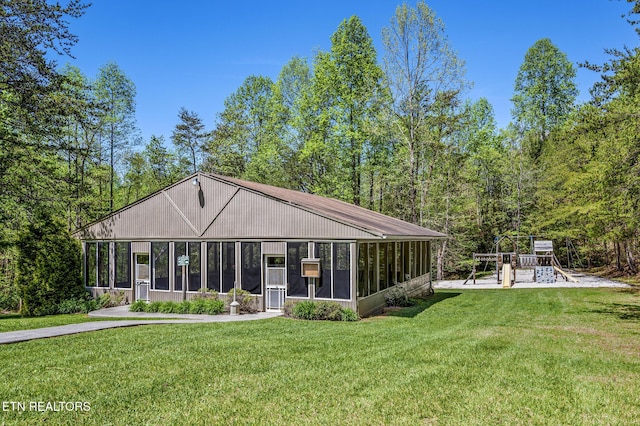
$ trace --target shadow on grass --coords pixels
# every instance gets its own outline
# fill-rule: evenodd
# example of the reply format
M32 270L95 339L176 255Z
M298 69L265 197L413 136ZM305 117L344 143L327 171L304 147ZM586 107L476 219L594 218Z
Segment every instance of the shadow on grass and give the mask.
M432 295L418 299L418 303L413 306L403 308L393 311L388 312L387 316L401 317L406 318L413 318L424 311L428 309L432 306L444 300L455 297L461 294L460 292L437 292Z
M640 306L632 304L612 303L601 303L602 307L599 309L590 310L594 313L613 315L622 320L629 321L636 321L640 322Z

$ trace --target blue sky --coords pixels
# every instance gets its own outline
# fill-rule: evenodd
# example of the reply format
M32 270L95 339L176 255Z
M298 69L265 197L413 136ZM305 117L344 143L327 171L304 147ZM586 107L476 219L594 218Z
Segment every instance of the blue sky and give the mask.
M169 142L181 106L197 112L209 130L214 128L217 114L224 109L223 101L250 75L264 75L275 79L283 65L295 55L312 59L317 50L330 50L330 38L342 20L357 15L366 27L375 44L380 62L384 52L381 40L381 30L388 25L400 0L327 0L320 2L292 1L183 1L95 0L84 16L71 22L71 31L81 39L72 51L76 60L58 59L60 66L69 61L90 78L96 77L99 67L110 61L116 62L137 87L137 123L146 144L151 135L164 135ZM509 124L514 81L527 49L537 40L547 37L575 63L587 60L598 63L606 61L605 48L637 45L637 36L621 17L630 7L625 1L595 0L485 0L432 0L426 2L443 21L452 47L466 63L466 77L475 85L465 96L471 99L487 98L494 108L499 128ZM591 71L578 69L578 82L581 100L588 100L588 89L599 77Z

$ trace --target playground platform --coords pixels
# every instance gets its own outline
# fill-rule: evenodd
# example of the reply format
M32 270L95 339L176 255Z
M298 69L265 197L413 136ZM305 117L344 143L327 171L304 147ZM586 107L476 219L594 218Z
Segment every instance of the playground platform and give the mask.
M559 288L602 287L612 287L625 288L630 286L621 282L616 281L577 272L571 272L571 274L577 281L566 280L559 274L555 283L544 283L534 282L533 277L534 270L523 270L517 269L516 281L511 288ZM477 278L475 284L470 280L465 284L465 280L448 280L434 281L433 285L434 289L503 289L502 282L498 283L496 275L494 274L481 278Z

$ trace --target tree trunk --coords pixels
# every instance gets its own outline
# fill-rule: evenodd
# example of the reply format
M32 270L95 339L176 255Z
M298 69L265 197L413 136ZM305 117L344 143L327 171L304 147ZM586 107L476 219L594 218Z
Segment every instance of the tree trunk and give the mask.
M634 256L633 254L631 245L630 245L629 241L625 241L624 245L626 254L627 265L629 269L630 273L635 274L637 273L637 269Z

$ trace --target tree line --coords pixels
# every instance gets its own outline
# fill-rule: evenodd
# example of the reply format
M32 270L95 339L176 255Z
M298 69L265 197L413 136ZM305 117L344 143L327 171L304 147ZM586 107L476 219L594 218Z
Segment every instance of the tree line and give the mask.
M0 40L12 49L0 49L0 256L5 260L15 252L21 231L39 217L60 221L69 232L198 170L222 174L336 198L446 233L451 237L439 243L435 254L437 278L467 273L472 253L492 251L496 235L520 236L526 248L529 235L554 240L560 252L570 238L586 266L610 265L622 272L637 273L640 186L638 164L638 47L608 50L610 61L604 64L580 63L603 77L592 89L590 102L577 104L576 67L548 38L539 39L526 53L514 83L512 121L504 130L497 127L492 107L486 99L469 100L465 64L448 41L443 23L425 2L399 5L382 34L383 52L379 57L368 31L357 15L342 21L331 36L331 49L315 53L312 58L294 57L285 64L276 79L252 74L226 99L212 129L206 129L198 113L181 107L172 135L156 135L142 142L135 121L135 85L116 63L106 63L92 79L73 66L58 67L50 53L69 55L77 39L69 30L68 18L80 18L87 6L76 0L59 5L40 0L7 4L1 17ZM636 29L640 2L628 0L631 6L627 19Z

